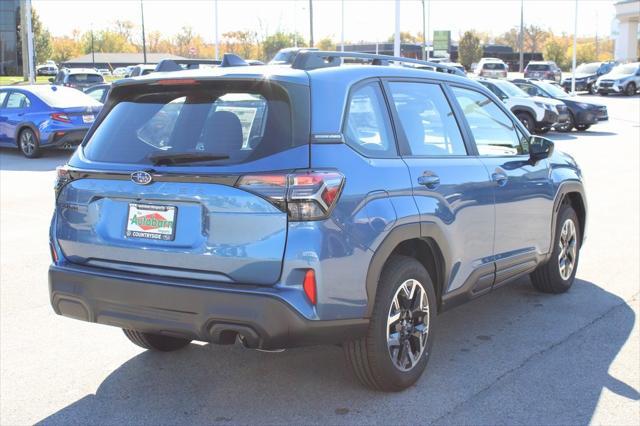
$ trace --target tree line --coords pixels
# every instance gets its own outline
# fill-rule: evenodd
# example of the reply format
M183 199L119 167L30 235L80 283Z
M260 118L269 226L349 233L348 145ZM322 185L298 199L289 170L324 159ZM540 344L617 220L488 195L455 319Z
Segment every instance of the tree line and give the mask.
M95 52L142 52L142 39L139 27L129 20L117 20L109 27L91 31L74 30L69 36L52 36L40 20L37 12L33 10L33 28L37 64L53 58L57 64L88 53ZM301 34L279 30L272 34L258 27L258 30L242 30L226 32L220 36L219 54L234 53L246 59L270 60L279 49L296 45L302 47L308 46L308 42ZM146 34L146 47L148 53L168 53L186 57L213 58L215 54L215 47L213 43L208 43L189 26L184 26L178 33L171 36L158 31L151 31ZM534 25L528 25L524 32L524 52L542 52L546 60L553 60L564 70L570 69L572 60L573 42L572 36L567 34L557 34ZM488 33L471 30L459 35L459 61L467 68L483 56L482 44L499 44L512 47L515 52L519 51L519 30L515 27L495 38ZM613 56L613 40L606 38L584 37L577 40L577 63L610 60ZM422 43L423 39L422 33L401 32L402 43ZM325 37L315 43L315 47L325 50L336 50L336 44L331 38ZM393 42L393 34L388 40Z

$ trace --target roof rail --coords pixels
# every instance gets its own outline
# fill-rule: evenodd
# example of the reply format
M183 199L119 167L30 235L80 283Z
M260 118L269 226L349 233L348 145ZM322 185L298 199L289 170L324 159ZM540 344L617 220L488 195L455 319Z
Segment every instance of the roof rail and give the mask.
M355 64L360 60L369 60L372 65L386 66L391 62L426 66L434 68L438 71L462 76L466 76L464 72L456 68L438 63L410 58L354 52L318 51L303 50L297 54L291 67L295 69L306 70L339 66L343 64L343 58L349 58L356 59Z
M155 72L163 72L180 71L186 69L196 69L200 67L200 65L207 65L216 66L220 65L222 61L218 60L196 59L163 59L156 65Z

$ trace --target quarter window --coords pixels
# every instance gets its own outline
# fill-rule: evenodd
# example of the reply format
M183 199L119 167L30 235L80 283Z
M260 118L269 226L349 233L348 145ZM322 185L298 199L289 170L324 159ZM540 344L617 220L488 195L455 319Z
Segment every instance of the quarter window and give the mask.
M412 155L419 156L433 156L466 155L466 149L456 120L452 110L440 86L435 84L408 82L393 82L389 84L392 98Z
M379 84L375 83L370 83L357 88L353 91L349 102L347 115L343 131L346 143L362 154L371 157L392 157L396 154L387 111Z
M519 133L510 117L504 112L488 97L476 91L456 87L452 87L455 96L463 111L470 128L480 155L499 156L528 154L528 145L525 138Z
M3 104L7 94L8 93L3 91L1 92L0 93L0 108L4 107L3 106Z

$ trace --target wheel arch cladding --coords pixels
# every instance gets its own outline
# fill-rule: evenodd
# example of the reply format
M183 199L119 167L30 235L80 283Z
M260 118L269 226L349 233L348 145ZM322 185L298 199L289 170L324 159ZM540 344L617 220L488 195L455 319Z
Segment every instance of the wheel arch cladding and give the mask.
M580 244L581 246L584 238L584 234L586 221L586 207L581 193L577 192L569 192L565 194L563 201L571 205L578 217L579 222L580 236Z
M366 280L366 286L368 302L367 311L367 318L371 315L381 274L389 259L395 255L402 255L414 258L422 264L429 274L435 288L439 309L442 299L442 294L444 287L446 262L442 251L436 239L427 235L421 236L419 223L400 225L388 235L376 251L370 263Z

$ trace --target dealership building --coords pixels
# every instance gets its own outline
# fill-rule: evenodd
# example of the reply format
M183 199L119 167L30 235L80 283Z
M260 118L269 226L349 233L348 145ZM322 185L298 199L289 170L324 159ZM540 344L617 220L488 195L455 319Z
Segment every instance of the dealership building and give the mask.
M625 0L615 3L616 19L618 22L617 34L615 38L615 45L614 58L620 62L636 61L640 60L639 56L638 47L640 12L640 0Z
M22 53L19 48L19 43L18 38L19 34L20 14L20 0L0 0L0 75L18 75L22 74Z

